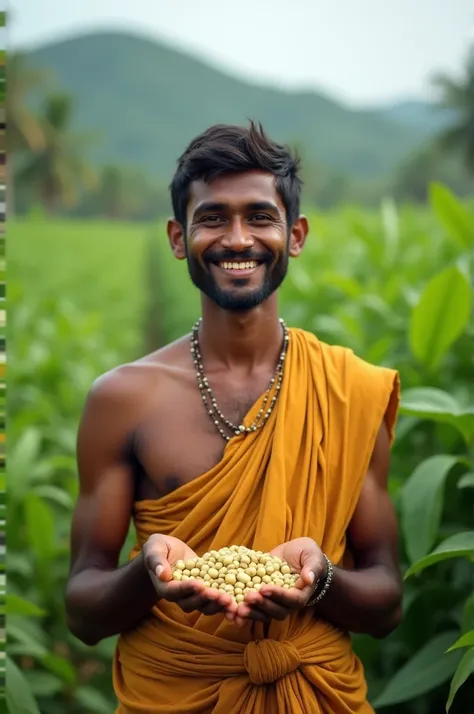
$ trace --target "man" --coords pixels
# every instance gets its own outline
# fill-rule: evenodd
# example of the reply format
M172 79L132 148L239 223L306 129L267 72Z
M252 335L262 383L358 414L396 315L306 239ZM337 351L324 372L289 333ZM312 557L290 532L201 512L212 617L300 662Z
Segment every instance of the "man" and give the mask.
M79 496L73 521L67 609L70 630L90 646L106 637L120 633L113 670L119 713L213 714L367 714L371 711L361 664L352 651L349 632L362 632L384 638L400 620L402 587L397 561L397 523L387 491L389 456L398 405L398 373L367 364L348 349L326 345L305 331L289 328L279 319L277 291L287 272L289 258L301 254L308 232L307 219L300 215L299 161L252 123L249 128L216 125L195 139L180 158L171 188L174 217L168 224L169 242L176 259L186 260L192 281L201 293L202 318L187 336L137 361L109 372L95 383L86 402L78 437ZM297 588L286 589L266 584L237 605L228 593L209 588L201 580L170 580L175 562L234 544L277 554L301 573ZM138 536L129 564L116 568L132 516Z

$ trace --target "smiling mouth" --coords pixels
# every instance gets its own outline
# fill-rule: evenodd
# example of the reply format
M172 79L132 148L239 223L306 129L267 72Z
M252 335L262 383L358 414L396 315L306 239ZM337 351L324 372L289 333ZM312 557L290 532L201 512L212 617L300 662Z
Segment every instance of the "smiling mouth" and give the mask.
M252 270L258 267L259 263L254 260L249 261L221 261L217 263L220 268L226 271L245 271Z

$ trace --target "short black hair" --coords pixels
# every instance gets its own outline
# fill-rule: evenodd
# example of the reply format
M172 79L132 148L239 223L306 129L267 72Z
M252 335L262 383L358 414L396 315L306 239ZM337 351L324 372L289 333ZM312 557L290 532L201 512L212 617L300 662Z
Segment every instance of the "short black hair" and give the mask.
M273 174L275 178L275 187L281 199L286 211L288 226L292 226L299 216L302 180L299 176L300 160L297 154L287 146L273 142L265 133L261 125L251 121L249 127L221 124L214 125L192 140L177 162L178 166L170 185L171 199L175 219L185 228L190 185L193 181L202 180L209 182L222 175L240 173L253 170L260 170Z

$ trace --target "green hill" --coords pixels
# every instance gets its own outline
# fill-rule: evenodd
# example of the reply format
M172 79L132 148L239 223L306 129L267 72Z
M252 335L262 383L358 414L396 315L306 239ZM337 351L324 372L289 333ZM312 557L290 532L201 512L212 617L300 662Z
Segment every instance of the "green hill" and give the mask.
M456 115L454 111L440 106L433 105L419 101L412 101L399 102L385 108L382 112L385 116L397 122L406 126L416 126L430 133L439 131L444 129L452 122L456 120Z
M173 170L177 156L196 133L217 122L244 122L250 117L262 122L268 131L278 139L303 145L303 159L355 176L371 178L388 173L399 160L422 141L427 131L426 127L394 120L383 110L358 111L346 107L316 92L290 92L253 85L234 78L202 62L152 40L128 33L107 32L87 34L48 44L27 53L32 64L53 70L62 86L74 96L76 101L76 122L81 129L100 130L102 137L93 154L94 161L134 164L145 168L156 176L167 180Z

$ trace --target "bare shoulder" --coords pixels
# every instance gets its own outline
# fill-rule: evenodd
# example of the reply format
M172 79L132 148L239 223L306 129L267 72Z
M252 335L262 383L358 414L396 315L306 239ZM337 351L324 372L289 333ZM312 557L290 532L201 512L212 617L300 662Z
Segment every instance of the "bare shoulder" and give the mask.
M134 361L120 365L104 373L97 378L92 385L87 396L86 405L86 410L101 411L106 410L110 416L116 415L118 411L127 410L130 415L134 413L137 407L144 408L159 397L169 383L183 378L191 371L192 363L187 348L187 341L184 337Z

